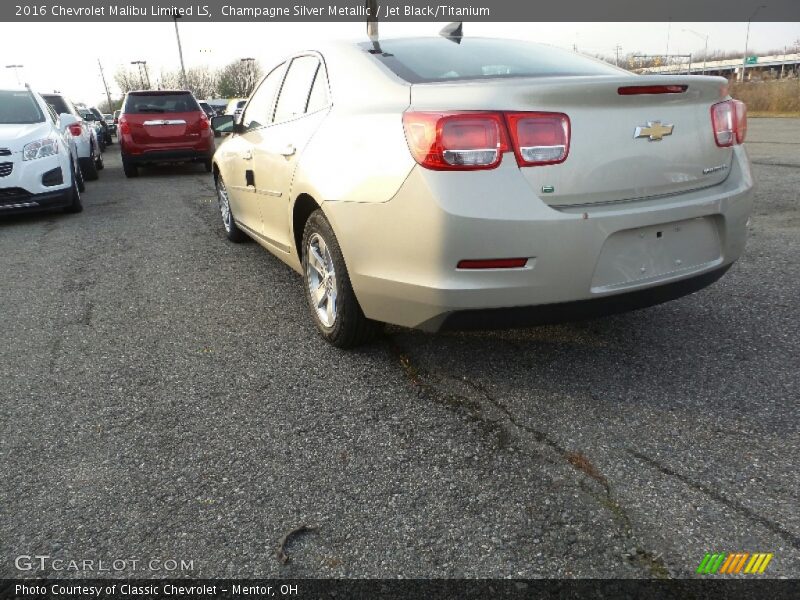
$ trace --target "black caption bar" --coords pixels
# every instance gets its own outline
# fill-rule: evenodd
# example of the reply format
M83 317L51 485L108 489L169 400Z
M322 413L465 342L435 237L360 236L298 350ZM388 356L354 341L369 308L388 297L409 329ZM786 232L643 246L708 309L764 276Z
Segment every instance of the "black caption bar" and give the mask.
M613 22L681 21L688 22L744 22L750 20L758 7L764 4L757 12L757 20L764 22L800 22L800 0L739 1L717 0L562 0L551 2L532 0L427 0L377 1L377 18L384 21L440 21ZM121 0L3 0L0 4L0 21L67 21L103 21L112 22L157 21L171 18L177 13L181 18L192 21L246 22L363 21L370 15L364 0L305 0L193 0Z
M218 580L130 580L110 579L16 580L0 579L0 599L35 600L41 599L100 600L122 600L176 598L181 600L250 599L318 599L329 598L339 600L437 600L441 599L522 600L553 597L565 600L585 598L647 598L653 600L679 598L742 600L759 599L782 600L796 597L796 582L788 580L745 580L723 579L667 580L366 580Z

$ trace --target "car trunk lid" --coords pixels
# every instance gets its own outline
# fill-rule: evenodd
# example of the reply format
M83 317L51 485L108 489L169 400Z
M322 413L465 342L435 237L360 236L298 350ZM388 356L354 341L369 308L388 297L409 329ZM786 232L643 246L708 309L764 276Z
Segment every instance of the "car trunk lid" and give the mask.
M567 114L570 120L571 136L568 158L561 164L522 167L521 171L536 193L551 206L570 206L649 198L694 190L718 184L726 179L733 150L716 146L709 107L727 97L727 81L718 77L642 76L619 75L500 79L412 85L410 110L486 110L555 112ZM646 86L673 86L673 93L641 93ZM619 88L633 88L634 93L626 94ZM514 160L513 154L507 154L505 160Z

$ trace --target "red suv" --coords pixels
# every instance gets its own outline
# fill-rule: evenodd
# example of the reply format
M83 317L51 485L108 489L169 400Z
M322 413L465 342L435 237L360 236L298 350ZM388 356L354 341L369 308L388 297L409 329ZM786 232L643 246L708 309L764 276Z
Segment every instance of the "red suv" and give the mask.
M211 171L211 161L215 149L213 133L207 116L191 93L187 91L135 91L127 93L119 119L118 132L124 171L127 177L137 177L139 165L173 162L203 162L207 171Z

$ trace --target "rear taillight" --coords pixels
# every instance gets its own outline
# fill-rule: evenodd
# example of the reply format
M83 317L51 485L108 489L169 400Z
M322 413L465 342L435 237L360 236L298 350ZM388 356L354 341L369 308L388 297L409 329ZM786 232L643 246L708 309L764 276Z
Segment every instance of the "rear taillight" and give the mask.
M403 123L408 144L412 154L418 163L427 168L437 170L463 170L492 169L499 165L502 158L502 153L508 150L508 145L504 122L500 114L475 112L455 113L407 112L403 114Z
M199 127L201 131L210 129L210 122L205 112L200 112L200 114Z
M569 151L570 129L570 121L566 114L559 113L505 113L512 142L519 166L527 166L557 164L566 160Z
M82 128L80 124L81 123L74 123L70 125L69 124L68 128L70 132L74 137L78 137L82 135Z
M531 166L557 164L566 160L569 151L570 129L569 118L563 113L523 112L408 112L403 114L403 123L409 148L416 161L424 167L435 170L467 170L492 169L501 164L503 153L513 149L519 166Z
M130 130L130 125L124 117L119 117L118 122L118 127L121 134L130 134L131 128Z
M734 145L743 143L746 136L747 126L746 107L744 103L738 100L728 100L713 105L711 108L711 117L716 143L719 147L729 147Z
M735 108L736 126L736 139L739 144L744 143L747 131L747 113L746 104L739 100L733 100Z

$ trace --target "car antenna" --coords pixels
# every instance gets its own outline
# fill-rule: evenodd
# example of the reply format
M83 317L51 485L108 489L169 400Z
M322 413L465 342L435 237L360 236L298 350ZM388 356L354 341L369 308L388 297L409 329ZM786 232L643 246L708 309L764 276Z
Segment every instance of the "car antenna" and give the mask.
M378 22L378 9L377 0L366 0L367 24L367 34L373 45L373 49L369 51L374 54L383 54L379 41Z
M452 22L441 29L439 34L449 40L458 44L460 44L463 37L463 22Z

